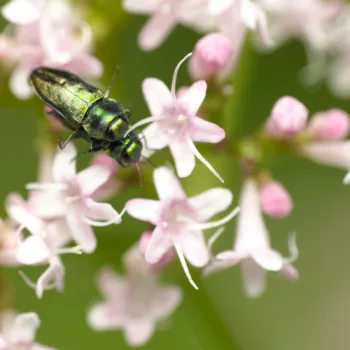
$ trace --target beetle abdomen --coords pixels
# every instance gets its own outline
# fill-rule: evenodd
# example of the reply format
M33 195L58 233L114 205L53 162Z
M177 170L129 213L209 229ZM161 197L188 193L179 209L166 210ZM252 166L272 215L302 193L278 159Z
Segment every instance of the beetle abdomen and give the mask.
M39 67L32 72L29 79L30 84L34 87L36 93L44 103L48 105L67 118L79 124L81 123L88 110L95 102L104 97L104 92L81 79L77 76L66 71L45 67Z

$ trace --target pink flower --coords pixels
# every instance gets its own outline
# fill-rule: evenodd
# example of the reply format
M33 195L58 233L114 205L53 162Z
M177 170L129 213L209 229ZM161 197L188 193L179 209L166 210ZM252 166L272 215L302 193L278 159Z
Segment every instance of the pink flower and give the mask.
M280 183L273 181L268 181L261 185L259 191L261 208L264 213L272 217L277 218L281 218L286 216L290 214L293 205L291 196L288 192Z
M51 192L56 191L60 197L60 202L63 209L62 215L66 220L74 240L79 244L84 252L92 253L96 247L96 238L90 226L105 226L114 223L121 223L121 216L114 210L110 204L96 202L92 199L92 195L110 178L110 171L107 167L99 165L93 165L76 174L75 166L76 150L72 144L68 144L63 150L57 152L52 169L54 183L51 184L45 183L30 184L26 187L31 190L38 190ZM104 222L95 220L107 220Z
M350 127L350 122L349 115L345 112L339 109L331 109L331 110L320 112L314 115L311 120L307 129L307 132L310 137L315 140L337 140L346 138L349 133Z
M102 65L99 60L89 54L92 41L92 36L90 27L78 17L78 11L74 11L65 1L55 0L47 2L39 0L12 0L2 8L2 15L15 26L11 37L13 49L8 52L10 59L18 64L10 79L10 88L17 97L23 99L28 98L32 93L27 81L32 69L42 65L47 65L72 71L78 74L85 74L96 78L102 74Z
M208 263L210 255L204 239L203 230L221 226L226 222L232 219L238 211L237 208L224 218L218 221L214 222L205 223L208 219L217 213L226 209L230 204L232 200L232 194L229 190L222 188L214 188L193 197L187 198L179 182L171 170L165 167L159 167L154 172L154 182L160 201L145 199L133 199L128 201L126 205L126 211L132 216L136 218L150 223L156 226L153 232L145 253L145 258L148 263L153 264L159 262L170 248L174 247L176 251L187 277L193 286L197 288L190 275L185 258L193 265L197 267L203 267Z
M271 136L280 137L286 137L300 133L305 128L307 120L308 115L308 111L306 107L299 101L293 97L288 96L284 96L278 100L275 104L269 117L267 121L266 128Z
M270 247L270 243L268 233L264 224L261 211L258 186L253 179L247 179L244 183L241 195L240 205L241 209L238 219L237 228L237 234L234 249L222 252L217 255L214 261L205 268L204 273L209 274L240 263L245 292L250 297L257 297L265 290L265 270L285 272L286 278L297 278L298 274L291 264L297 257L298 253L293 235L290 244L290 248L292 257L288 259L282 257L280 253Z
M171 0L123 0L123 6L126 11L139 14L149 14L151 17L144 26L139 36L139 45L144 50L152 50L158 47L172 31L179 22L199 30L209 31L207 30L214 28L215 21L208 12L207 5L207 0L179 0L175 1Z
M0 218L0 238L1 242L0 253L0 265L7 266L16 266L20 264L17 259L17 254L20 243L19 239L19 235L17 226L12 222L8 219L5 223Z
M123 277L114 273L111 269L107 267L100 270L97 283L100 290L105 300L93 306L89 311L87 316L90 327L98 331L123 329L125 335L126 341L130 346L142 346L151 338L155 330L157 322L166 319L177 307L182 299L182 295L181 291L178 287L170 285L161 286L157 280L157 276L150 272L146 264L137 247L133 247L127 252L124 262L126 269L126 276Z
M187 55L176 67L173 78L171 91L167 88L163 82L155 78L148 78L143 83L143 92L152 116L144 119L136 123L129 131L147 123L154 122L143 131L146 139L145 144L145 149L157 150L169 146L171 152L174 158L177 172L180 177L185 177L190 175L195 166L195 156L210 169L209 170L223 182L222 178L209 163L199 152L195 146L193 141L215 143L220 142L225 136L224 130L216 125L204 120L196 115L205 97L207 84L202 80L194 83L180 98L176 97L175 89L177 74L181 64L191 55Z
M13 311L5 310L1 316L1 328L2 330L0 336L0 350L13 350L17 349L36 350L56 350L50 347L44 346L35 342L35 335L37 330L40 325L40 321L38 316L35 312L23 313L16 315Z

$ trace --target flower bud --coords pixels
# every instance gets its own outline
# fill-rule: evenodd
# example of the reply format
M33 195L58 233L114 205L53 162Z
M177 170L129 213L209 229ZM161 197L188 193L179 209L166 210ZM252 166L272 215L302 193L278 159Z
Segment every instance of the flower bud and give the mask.
M264 213L274 218L281 218L286 216L290 214L293 205L292 200L288 192L280 183L274 181L270 181L260 186L260 202L262 210Z
M313 118L312 118L308 127L308 133L313 139L318 140L338 140L346 138L349 133L350 127L350 122L349 115L345 112L339 109L332 109L327 111L326 111L315 114Z
M196 45L192 56L189 63L189 67L190 73L194 80L198 80L203 79L207 80L211 78L215 75L229 66L233 55L233 46L231 41L224 35L220 33L212 33L205 36L198 41Z
M288 96L284 96L276 102L268 119L266 127L267 131L273 136L280 137L286 137L294 135L299 133L305 128L307 120L308 115L308 111L306 107L299 101L293 97Z

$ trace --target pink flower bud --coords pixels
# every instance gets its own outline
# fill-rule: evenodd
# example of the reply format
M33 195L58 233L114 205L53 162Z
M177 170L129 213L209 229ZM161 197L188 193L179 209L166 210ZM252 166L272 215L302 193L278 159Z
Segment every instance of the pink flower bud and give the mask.
M305 127L307 120L308 115L308 111L306 107L299 101L293 97L286 96L279 99L275 104L273 108L270 116L267 122L266 128L269 133L274 136L283 137L287 137L296 134L300 133Z
M220 33L212 33L205 36L198 41L195 47L194 52L191 58L189 65L190 74L195 80L204 79L206 80L211 78L229 65L232 59L233 51L233 46L231 41L224 35Z
M260 187L260 200L262 211L266 214L272 217L277 218L281 218L286 216L290 214L293 205L292 200L289 194L285 188L278 182L271 181L264 184Z
M313 139L320 140L338 140L346 138L349 133L350 127L350 122L349 115L345 112L339 109L332 109L327 111L318 113L314 115L310 122L308 129L308 133Z

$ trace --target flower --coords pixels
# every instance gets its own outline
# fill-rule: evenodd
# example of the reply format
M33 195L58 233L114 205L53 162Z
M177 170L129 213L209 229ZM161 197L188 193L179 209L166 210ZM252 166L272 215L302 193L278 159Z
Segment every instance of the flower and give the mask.
M16 266L20 264L17 259L17 254L19 246L19 238L17 226L10 220L6 220L5 222L0 218L0 265L9 266Z
M40 325L40 321L38 316L35 312L23 313L16 315L13 311L6 310L2 312L2 316L0 340L0 348L3 350L28 349L29 350L56 350L53 348L49 347L39 344L34 341L36 332Z
M74 11L65 0L55 0L47 2L40 0L11 0L2 9L2 15L11 23L13 35L8 38L12 44L8 46L7 58L17 64L10 80L10 89L18 98L23 99L30 97L32 92L27 80L32 70L39 66L46 65L69 70L78 74L85 74L94 77L99 77L102 73L102 65L100 61L89 54L92 42L91 28L79 18L78 11Z
M296 260L298 253L293 235L289 243L292 258L283 258L280 253L270 247L269 237L262 217L259 196L259 190L256 182L252 179L246 179L243 185L240 202L241 211L238 217L237 228L237 235L233 250L230 250L219 253L211 263L204 270L204 274L209 274L240 263L245 292L250 297L257 297L265 290L265 270L274 271L281 271L288 278L297 278L298 275L291 263Z
M116 274L108 267L102 268L98 274L97 284L105 300L91 307L88 313L87 317L90 327L98 331L109 330L122 329L125 335L126 341L130 346L142 346L152 337L158 321L165 319L176 309L182 299L182 292L178 287L170 285L160 285L155 274L151 272L140 253L138 248L134 245L126 254L124 258L124 264L126 268L126 276L123 277Z
M185 177L190 175L195 166L195 156L210 169L209 170L223 182L222 178L209 163L199 152L195 146L193 141L215 143L220 142L225 136L224 130L213 123L204 120L196 115L205 97L207 84L203 80L195 82L180 98L176 97L175 89L177 74L181 64L191 55L187 55L177 66L174 73L171 90L170 92L163 82L155 78L151 78L145 79L142 86L144 95L152 116L144 119L134 124L127 132L147 123L154 122L143 131L145 138L145 150L156 150L169 146L171 152L174 158L177 172L180 177Z
M140 220L146 221L156 226L145 251L145 258L148 263L153 264L159 262L170 248L174 247L176 251L186 275L192 285L197 289L198 288L191 278L185 258L189 261L191 265L198 267L203 267L208 263L210 255L204 239L203 230L221 226L226 222L232 219L238 211L237 207L229 215L220 220L213 222L205 223L208 219L217 213L226 209L230 204L232 200L232 194L229 190L222 188L214 188L193 197L187 198L179 182L171 170L165 167L156 168L153 174L154 183L160 200L158 201L147 199L135 199L129 200L126 204L126 210L128 214Z
M113 208L109 203L98 203L92 199L93 194L108 180L111 174L109 167L98 165L93 165L76 174L75 167L76 150L73 144L69 144L62 150L58 151L54 160L52 168L54 183L34 183L27 185L27 189L54 192L55 190L59 197L62 210L62 215L66 220L73 238L81 247L84 252L90 253L94 251L96 247L96 238L90 226L105 226L114 223L121 223L121 216ZM107 220L104 222L95 220Z

